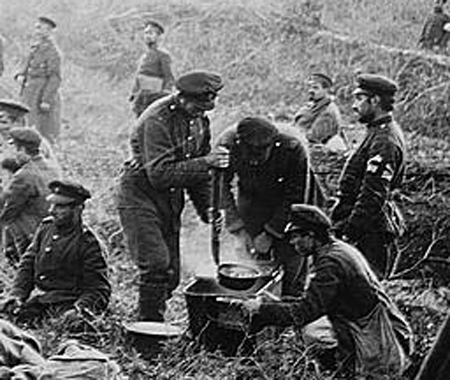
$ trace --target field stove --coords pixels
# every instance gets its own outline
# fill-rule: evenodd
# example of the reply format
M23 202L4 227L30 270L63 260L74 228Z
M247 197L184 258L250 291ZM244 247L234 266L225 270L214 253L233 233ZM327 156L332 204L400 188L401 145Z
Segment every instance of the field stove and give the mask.
M281 287L283 272L281 268L262 264L257 266L262 274L248 290L235 290L227 288L220 284L216 277L199 277L195 279L185 287L184 294L186 299L189 318L189 328L200 344L210 351L221 350L225 356L234 356L239 353L245 355L252 351L254 338L249 333L252 329L250 318L238 301L249 299L263 294L267 297L277 299L281 296Z

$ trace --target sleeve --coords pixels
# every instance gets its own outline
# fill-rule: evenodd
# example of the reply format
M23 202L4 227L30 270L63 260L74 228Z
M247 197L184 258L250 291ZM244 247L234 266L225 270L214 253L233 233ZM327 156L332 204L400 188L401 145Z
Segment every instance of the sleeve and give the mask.
M357 196L355 204L350 214L348 221L348 227L347 236L355 238L366 230L370 230L374 225L382 213L383 206L388 197L391 187L391 183L399 169L399 163L401 160L399 148L394 144L385 136L377 136L369 149L367 162L360 190Z
M332 137L337 133L338 129L337 123L332 114L328 113L323 113L317 117L312 126L307 132L307 138L309 142L315 143L319 143L324 144Z
M15 219L27 206L29 200L34 194L34 190L32 185L22 173L16 173L13 177L3 196L4 204L2 211L0 214L0 222L5 223L9 223Z
M343 270L339 264L334 260L327 257L322 257L316 263L316 274L313 278L303 298L290 301L273 302L263 303L260 309L259 313L267 326L272 324L288 326L295 325L300 328L314 321L328 313L333 302L335 302L342 279L344 275Z
M34 270L36 256L39 249L41 238L43 231L43 224L41 224L34 236L31 243L20 260L19 267L14 280L13 287L10 294L23 300L27 300L29 296L35 285L34 279L35 277L35 268Z
M294 203L305 203L305 190L307 186L309 171L309 167L307 155L304 147L300 143L295 145L295 148L290 148L286 153L289 158L286 165L285 165L287 169L286 178L284 178L284 195L282 200L268 223L263 227L267 232L277 238L281 239L284 235L284 230L290 214L290 206Z
M174 76L172 72L171 65L171 58L169 54L165 53L161 55L161 66L163 77L163 86L162 90L165 91L171 92L175 82Z
M130 96L130 101L133 101L140 89L139 85L138 76L138 75L141 71L142 66L145 58L145 55L144 55L142 56L141 56L138 62L137 69L135 73L133 85Z
M47 61L47 82L43 90L42 97L41 101L47 103L52 104L56 93L57 92L61 82L61 59L60 54L56 48L53 48L49 51L49 55Z
M108 277L108 269L99 241L93 236L88 234L83 250L83 261L82 280L80 285L81 291L81 295L75 304L80 307L89 309L91 311L103 311L108 305L111 293L111 286Z
M170 133L170 128L159 120L151 117L144 121L143 152L144 165L148 179L154 188L159 189L167 189L171 187L180 188L191 188L210 179L210 175L209 170L210 168L204 156L188 159L180 160L176 154L177 150L182 148L173 143Z
M239 215L232 187L232 183L235 176L234 162L238 159L236 150L234 145L235 135L235 128L229 128L219 137L215 145L218 146L223 146L230 150L230 166L223 171L222 198L222 206L225 211L225 221L226 227L230 233L234 233L243 228L245 224Z

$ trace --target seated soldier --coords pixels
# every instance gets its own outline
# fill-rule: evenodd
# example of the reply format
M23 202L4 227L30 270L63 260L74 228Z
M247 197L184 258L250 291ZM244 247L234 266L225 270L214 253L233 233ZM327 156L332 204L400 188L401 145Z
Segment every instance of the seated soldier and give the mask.
M111 287L108 279L107 266L102 250L102 246L93 232L83 224L82 217L85 202L90 196L90 192L78 184L64 181L54 181L49 184L51 193L47 198L50 204L49 212L50 216L44 220L38 229L31 244L20 261L19 268L12 288L4 305L5 311L16 314L18 323L31 322L45 316L64 313L63 317L75 317L85 312L89 314L102 311L107 307L111 292ZM33 289L37 291L37 295L32 294Z
M252 316L253 328L257 331L266 325L293 326L301 328L326 315L330 320L337 338L339 363L356 378L385 379L394 379L404 371L412 348L412 333L410 327L395 305L386 294L376 276L361 253L353 247L331 235L331 221L321 210L314 206L296 204L291 207L292 214L291 221L286 230L291 242L298 254L312 257L315 269L315 275L311 280L304 297L276 302L258 298L242 302Z

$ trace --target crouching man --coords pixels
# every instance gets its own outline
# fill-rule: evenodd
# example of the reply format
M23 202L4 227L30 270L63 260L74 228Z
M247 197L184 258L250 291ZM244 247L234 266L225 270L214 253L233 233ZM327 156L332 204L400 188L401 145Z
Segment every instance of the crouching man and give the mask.
M12 288L4 305L5 311L12 311L16 314L18 323L24 323L31 322L50 315L63 315L63 317L75 317L85 312L90 313L103 311L108 304L111 292L111 287L108 279L106 262L99 241L93 232L83 224L82 217L85 202L90 196L89 191L80 185L70 182L54 181L49 184L51 192L47 199L50 205L49 211L50 217L44 219L36 232L32 242L21 259L16 277Z
M412 332L408 324L395 305L386 294L376 276L361 253L353 247L342 241L335 238L331 233L331 221L318 207L306 205L292 205L291 223L285 228L291 243L299 254L307 256L311 255L315 266L315 275L311 280L304 297L287 301L273 302L260 298L247 301L244 304L252 316L253 324L257 330L267 325L295 326L301 328L326 315L330 320L338 341L337 359L342 367L351 373L351 378L364 379L395 379L404 371L408 361L408 356L412 350Z

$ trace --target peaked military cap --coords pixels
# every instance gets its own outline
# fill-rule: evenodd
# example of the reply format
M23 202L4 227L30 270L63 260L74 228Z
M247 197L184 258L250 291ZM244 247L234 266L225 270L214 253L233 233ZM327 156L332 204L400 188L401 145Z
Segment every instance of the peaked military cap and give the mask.
M320 231L326 231L330 229L332 225L330 220L326 214L322 210L315 206L304 204L292 204L291 207L291 216L290 221L286 227L285 232L288 234L297 231L306 231L304 232L313 231L311 232Z
M56 180L51 182L48 186L52 193L47 197L47 201L51 203L60 204L80 204L84 203L87 199L91 198L90 192L80 184L73 182L67 181Z
M44 16L40 16L39 18L38 16L38 20L43 23L48 25L53 29L57 27L57 25L55 21L48 17Z
M240 140L250 145L257 147L261 147L270 145L278 134L278 130L273 124L266 120L258 117L246 117L239 122L237 128L237 135Z
M144 25L145 28L150 27L148 26L155 28L160 34L164 34L165 32L165 30L163 26L158 22L154 20L147 20Z
M181 92L188 95L195 96L200 96L210 94L215 94L223 88L223 82L221 77L217 74L209 72L203 71L194 71L181 76L177 80L175 84L177 89Z
M314 73L313 72L310 76L310 80L318 81L324 86L322 87L328 88L333 86L333 82L331 78L328 76L322 73L318 72Z
M370 74L359 74L356 79L357 84L357 88L355 91L361 90L375 95L385 96L392 96L397 92L398 88L397 84L392 80L386 77L380 75Z
M0 110L2 110L18 115L25 114L29 112L29 108L24 104L18 101L11 99L0 99Z
M32 128L28 127L15 127L10 129L9 133L10 139L14 142L21 143L37 147L41 145L42 138L39 132Z

